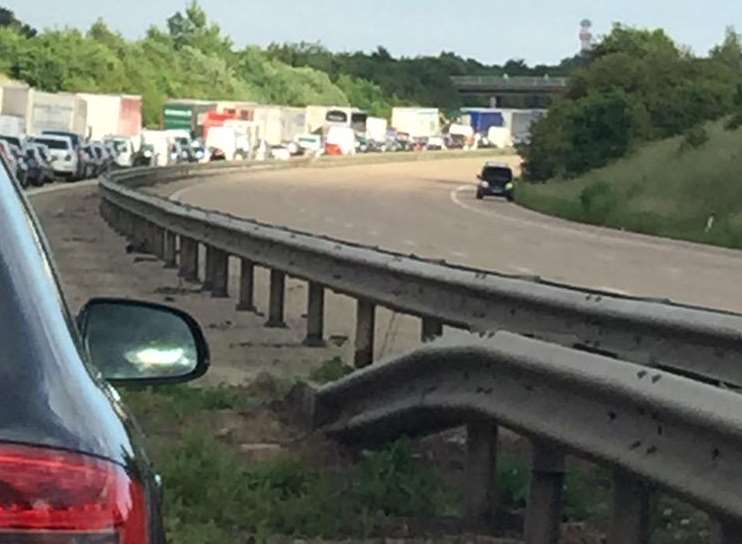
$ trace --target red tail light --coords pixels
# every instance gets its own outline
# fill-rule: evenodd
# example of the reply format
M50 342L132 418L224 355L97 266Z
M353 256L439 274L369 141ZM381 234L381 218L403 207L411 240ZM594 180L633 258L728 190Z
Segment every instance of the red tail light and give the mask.
M0 444L0 542L52 542L62 544L79 544L91 542L98 544L147 544L149 540L146 499L141 484L132 479L123 468L110 462L80 454L49 449L14 445Z

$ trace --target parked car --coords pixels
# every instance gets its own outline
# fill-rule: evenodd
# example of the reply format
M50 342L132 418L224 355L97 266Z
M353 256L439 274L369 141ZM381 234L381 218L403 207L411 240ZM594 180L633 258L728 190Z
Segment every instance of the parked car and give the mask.
M291 155L290 151L287 146L283 145L274 145L270 147L270 155L271 159L276 160L280 160L287 161L290 159Z
M134 161L135 151L133 139L126 137L111 137L106 141L111 145L115 152L115 165L122 168L132 167Z
M23 150L26 146L26 138L19 136L4 135L0 135L0 139L5 141L12 145L14 145Z
M55 177L62 178L71 181L82 178L84 164L80 159L81 150L75 150L70 136L48 135L43 135L38 137L34 137L32 141L36 143L40 143L44 145L48 148L51 159L51 164Z
M478 182L476 196L477 199L482 199L486 196L503 196L509 201L514 200L514 177L512 169L506 164L487 162L482 169L481 173L477 175Z
M110 171L114 163L114 157L109 150L106 145L100 142L92 142L91 147L100 165L100 169L97 175L99 176Z
M30 185L38 186L42 186L46 183L52 182L54 178L53 170L42 154L38 146L30 145L26 147L24 154L28 170L27 178Z
M443 150L446 148L445 143L443 137L439 136L433 136L428 138L424 145L426 150L436 150L434 151Z
M94 178L100 175L103 170L103 165L102 161L98 156L91 143L82 144L80 156L84 164L82 178L87 179Z
M14 159L16 167L15 174L22 187L27 187L29 183L29 166L26 160L23 152L20 147L10 144L10 152Z
M154 144L143 144L139 150L133 155L132 162L132 166L137 167L148 167L156 165L155 150Z
M1 531L4 542L32 542L164 544L161 480L148 460L138 429L115 387L122 384L149 385L186 382L206 373L210 354L201 329L194 319L181 311L156 304L109 298L90 300L74 321L71 317L56 279L55 267L30 205L5 168L0 167L0 232L4 233L0 251L0 356L4 373L0 385L0 473L2 505Z
M77 170L71 177L75 179L81 179L83 176L83 171L84 165L80 156L81 148L84 143L83 137L76 133L67 131L45 130L41 132L43 136L55 136L66 137L70 139L74 153L77 157L76 165Z

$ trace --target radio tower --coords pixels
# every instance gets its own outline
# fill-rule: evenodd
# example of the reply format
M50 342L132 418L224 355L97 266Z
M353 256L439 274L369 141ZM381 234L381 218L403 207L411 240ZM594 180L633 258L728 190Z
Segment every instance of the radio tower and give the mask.
M589 19L583 19L580 24L580 28L579 37L581 45L581 53L587 53L591 49L593 44L592 23Z

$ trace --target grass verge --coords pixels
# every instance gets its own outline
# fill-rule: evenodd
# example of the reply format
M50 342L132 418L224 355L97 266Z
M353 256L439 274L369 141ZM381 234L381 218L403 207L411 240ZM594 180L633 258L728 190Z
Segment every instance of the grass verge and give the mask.
M706 126L703 139L694 133L649 145L630 156L602 169L596 170L573 180L553 180L545 184L521 184L516 193L516 201L526 207L570 220L738 249L742 247L742 193L740 189L742 166L742 129L727 130L721 122Z

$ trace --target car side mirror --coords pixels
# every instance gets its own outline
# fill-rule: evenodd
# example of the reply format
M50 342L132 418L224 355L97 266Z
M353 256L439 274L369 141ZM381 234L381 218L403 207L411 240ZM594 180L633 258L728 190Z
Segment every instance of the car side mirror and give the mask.
M89 301L78 315L78 323L84 344L91 361L100 371L104 377L114 385L180 383L198 378L207 371L209 364L209 349L200 326L192 317L183 311L159 304L111 298L97 298Z

